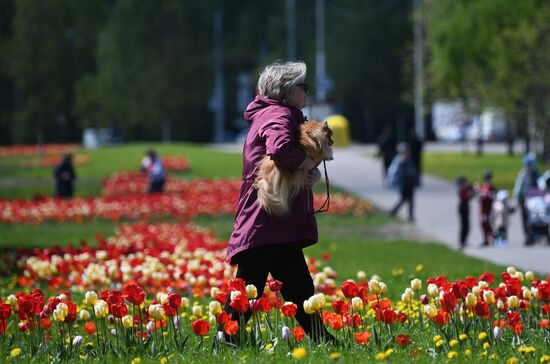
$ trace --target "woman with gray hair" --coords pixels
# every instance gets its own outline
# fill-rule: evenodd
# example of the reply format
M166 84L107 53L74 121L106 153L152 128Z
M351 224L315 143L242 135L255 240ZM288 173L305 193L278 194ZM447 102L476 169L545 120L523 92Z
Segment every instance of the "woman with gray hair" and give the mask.
M318 236L317 226L313 210L313 195L310 188L299 193L292 202L290 214L280 217L269 215L259 204L254 184L257 169L264 156L268 155L279 167L294 171L301 169L309 170L305 183L310 187L320 179L320 173L315 163L300 147L298 141L300 124L306 122L301 110L305 106L308 88L306 81L306 65L302 62L271 63L261 72L258 83L258 95L243 114L250 125L243 149L243 164L242 183L233 230L228 244L227 259L230 263L238 265L236 277L244 280L245 284L253 284L257 289L258 297L262 296L269 272L275 280L282 282L281 293L285 300L294 302L298 308L296 318L308 335L312 335L312 324L322 326L319 315L310 316L304 312L303 302L314 294L314 285L302 249L317 242ZM312 337L316 341L331 341L335 339L326 330ZM239 313L233 308L229 299L224 309L232 315L232 319L239 321ZM244 315L247 321L251 314L249 309Z

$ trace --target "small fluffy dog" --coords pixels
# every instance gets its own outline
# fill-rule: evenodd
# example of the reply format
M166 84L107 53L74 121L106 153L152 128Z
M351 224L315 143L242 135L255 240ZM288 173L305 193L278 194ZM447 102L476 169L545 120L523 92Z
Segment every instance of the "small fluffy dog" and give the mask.
M305 169L300 169L296 171L292 172L285 168L277 166L269 156L265 156L260 164L254 186L257 190L259 204L265 211L272 215L280 217L288 214L293 200L298 193L305 188L306 177L309 171ZM324 161L333 159L332 140L333 131L329 127L327 122L317 122L312 120L300 125L300 131L299 144L305 150L306 154L314 160L318 164Z

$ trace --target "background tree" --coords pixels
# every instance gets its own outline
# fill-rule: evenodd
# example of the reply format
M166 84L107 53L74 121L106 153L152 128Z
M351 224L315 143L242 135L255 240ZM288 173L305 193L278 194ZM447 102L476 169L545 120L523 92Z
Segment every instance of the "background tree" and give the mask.
M428 43L431 55L429 65L430 79L437 96L447 98L461 97L464 101L475 99L480 108L472 111L478 113L485 107L496 107L505 113L510 129L515 129L527 142L527 150L529 149L528 118L543 129L548 119L544 106L548 96L548 80L550 63L548 63L548 48L543 48L548 41L550 4L544 1L532 0L519 1L503 0L498 2L465 0L440 0L428 2L427 21ZM546 132L545 140L550 137ZM545 148L547 154L549 149Z

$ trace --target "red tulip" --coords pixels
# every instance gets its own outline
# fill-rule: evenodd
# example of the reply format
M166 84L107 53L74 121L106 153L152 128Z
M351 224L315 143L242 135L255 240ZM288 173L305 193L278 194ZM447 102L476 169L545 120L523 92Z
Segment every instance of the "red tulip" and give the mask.
M138 305L138 306L142 304L144 301L146 295L144 289L132 282L125 284L123 288L123 295L126 300L132 304Z
M71 323L75 321L77 315L76 310L77 312L77 305L72 302L68 301L66 301L65 304L67 305L68 309L68 313L66 317L65 318L64 322L69 323Z
M231 301L230 306L234 308L237 312L243 313L247 311L249 307L249 301L245 294L241 294L236 296L235 296L233 300Z
M349 302L345 302L342 300L336 300L332 302L332 307L336 314L345 314L349 313L350 309L350 304Z
M433 319L434 322L439 325L445 325L448 323L449 319L449 314L447 311L443 310L438 310L436 315Z
M281 290L282 286L282 282L277 280L271 280L267 282L269 289L273 292L278 292Z
M168 294L168 301L167 303L177 311L178 310L181 308L182 300L182 299L179 293L175 292L173 292Z
M223 311L219 314L218 314L216 318L218 323L220 324L224 324L230 321L231 319L231 315L224 311Z
M192 322L192 327L195 334L195 335L202 336L207 335L210 329L210 325L209 324L206 320L199 319Z
M293 303L289 304L284 304L282 307L282 314L287 317L293 317L296 315L297 309L297 305Z
M483 301L478 301L474 309L475 313L479 316L486 320L488 319L490 315L490 311L488 303Z
M411 336L407 335L399 334L395 340L395 341L398 345L404 348L405 347L409 345L410 341L410 337Z
M228 321L223 325L225 333L231 336L235 335L238 331L238 322L235 320L231 320L229 321Z
M340 288L345 297L348 298L356 297L358 292L358 289L356 284L350 281L347 281L343 282Z
M355 340L357 344L362 345L368 345L369 339L371 335L369 332L365 331L361 332L354 333Z
M292 332L294 337L297 342L300 342L304 340L305 336L305 332L303 328L299 326L295 326L297 327L294 327Z
M5 320L10 317L11 313L11 305L9 304L0 303L0 320Z
M95 334L96 328L96 326L94 322L92 321L88 321L90 322L86 322L84 326L84 330L91 336Z
M442 309L446 311L447 312L451 312L455 310L458 301L457 297L454 293L447 291L445 291L441 300L440 301Z

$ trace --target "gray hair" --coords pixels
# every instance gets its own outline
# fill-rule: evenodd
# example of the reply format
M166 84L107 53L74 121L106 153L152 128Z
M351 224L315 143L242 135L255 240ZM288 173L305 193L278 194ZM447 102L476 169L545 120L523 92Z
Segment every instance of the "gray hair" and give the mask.
M300 62L276 62L267 66L260 74L257 87L260 95L270 99L285 103L292 90L295 85L305 82L307 68L304 62L298 61Z

